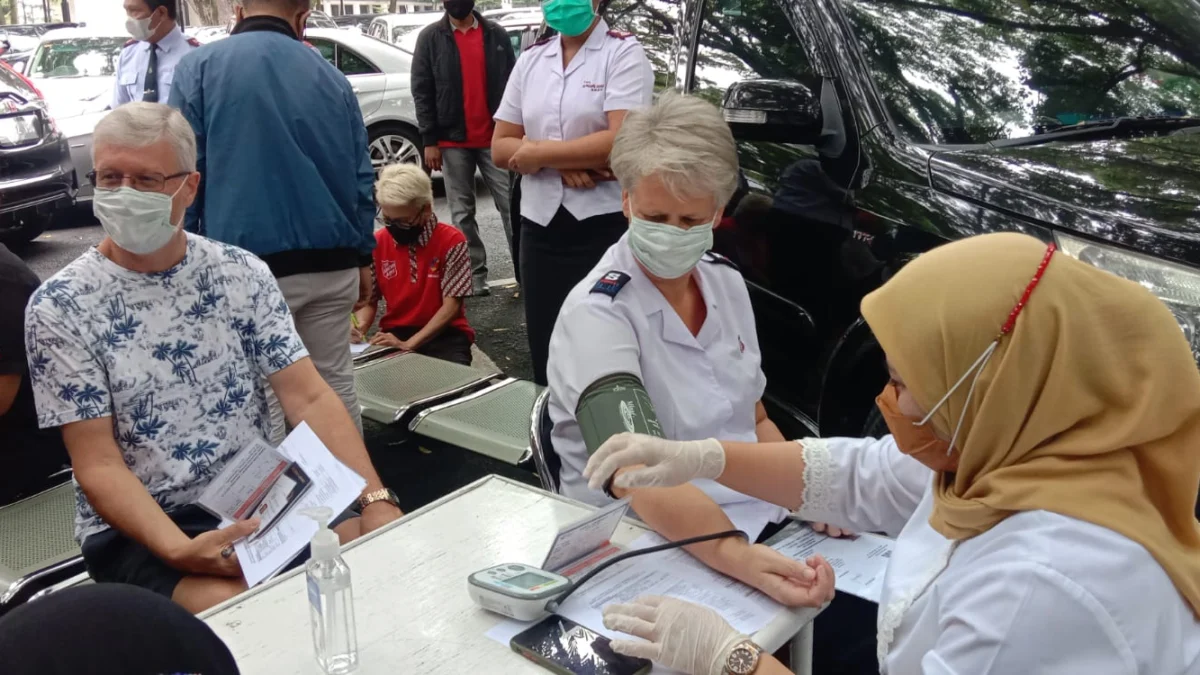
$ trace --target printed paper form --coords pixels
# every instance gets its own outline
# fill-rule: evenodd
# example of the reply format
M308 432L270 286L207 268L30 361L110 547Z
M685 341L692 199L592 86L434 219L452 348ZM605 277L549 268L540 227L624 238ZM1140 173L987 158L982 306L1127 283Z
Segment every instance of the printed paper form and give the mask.
M236 454L221 473L209 483L197 500L197 504L219 518L232 521L251 517L251 511L263 498L292 462L262 439L255 439Z
M367 342L362 342L360 343L350 343L350 350L351 354L356 356L361 354L365 352L373 346Z
M835 585L838 590L878 603L887 566L889 562L894 542L886 537L870 534L860 534L852 537L834 538L816 532L806 525L792 524L766 542L773 548L783 554L796 560L803 560L815 554L823 555L835 570Z
M566 600L557 613L610 638L628 637L606 629L602 621L602 610L607 605L630 601L641 595L665 595L704 605L714 609L741 632L752 634L765 627L784 607L751 588L711 570L681 549L645 555L621 562L590 580ZM505 619L487 633L489 637L507 645L512 637L532 624ZM635 540L631 548L643 548L666 542L652 533ZM654 672L665 672L657 665Z
M313 485L287 514L282 517L271 530L252 541L242 540L234 545L247 585L252 587L273 576L290 562L303 550L317 530L316 522L302 513L304 509L321 506L329 506L335 517L347 508L360 494L367 482L333 456L306 423L301 423L278 448L279 453L300 465L313 481ZM222 527L229 525L230 521L222 522Z

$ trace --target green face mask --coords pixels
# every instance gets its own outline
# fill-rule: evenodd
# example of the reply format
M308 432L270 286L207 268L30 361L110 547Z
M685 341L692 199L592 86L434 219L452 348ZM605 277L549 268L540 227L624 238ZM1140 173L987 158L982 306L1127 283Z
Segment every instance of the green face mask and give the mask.
M542 4L545 21L550 27L564 36L573 37L579 36L588 30L591 26L595 16L591 0L548 0Z

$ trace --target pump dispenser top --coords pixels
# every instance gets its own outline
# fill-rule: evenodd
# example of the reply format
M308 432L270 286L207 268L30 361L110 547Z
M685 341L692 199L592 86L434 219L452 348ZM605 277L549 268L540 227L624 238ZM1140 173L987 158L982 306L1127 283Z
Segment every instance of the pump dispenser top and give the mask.
M332 560L338 556L340 543L337 534L327 527L333 516L332 510L327 507L313 507L301 511L301 513L317 522L319 528L310 541L311 560L326 561Z

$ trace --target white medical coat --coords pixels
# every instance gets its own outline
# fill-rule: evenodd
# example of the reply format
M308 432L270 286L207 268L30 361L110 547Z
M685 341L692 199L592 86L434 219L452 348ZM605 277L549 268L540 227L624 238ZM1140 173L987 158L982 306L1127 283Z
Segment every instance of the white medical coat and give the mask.
M891 435L880 439L804 439L806 465L803 518L861 531L882 531L897 538L880 601L879 635L882 671L888 675L1175 675L1200 673L1200 623L1161 567L1141 545L1106 528L1043 510L1015 514L979 536L954 544L937 533L928 523L932 507L932 471L898 451Z
M552 445L562 461L561 480L563 494L598 506L611 500L601 492L589 489L582 475L588 456L574 413L581 394L594 382L610 374L629 373L639 377L649 394L666 437L675 440L713 439L756 441L756 406L765 389L755 323L744 278L730 263L707 254L694 271L709 312L699 334L694 336L634 259L626 234L604 254L597 266L567 295L551 337L548 362L549 410L553 424ZM731 515L737 525L756 521L758 531L769 521L781 521L787 511L709 481L695 482L720 505L757 505L756 513L744 522ZM614 296L594 291L597 281L612 271L627 274L629 279Z

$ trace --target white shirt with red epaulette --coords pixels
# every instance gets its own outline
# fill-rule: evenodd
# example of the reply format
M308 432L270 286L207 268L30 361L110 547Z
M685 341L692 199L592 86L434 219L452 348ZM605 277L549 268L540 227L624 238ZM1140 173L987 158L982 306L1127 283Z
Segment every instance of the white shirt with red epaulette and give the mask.
M129 40L121 51L117 67L111 107L115 108L125 103L142 100L145 89L145 77L147 69L151 44L145 41ZM158 102L167 103L176 65L185 55L202 44L196 40L184 35L180 28L177 26L158 42L157 70Z
M640 43L630 34L610 30L605 21L600 20L580 50L564 69L560 35L535 44L519 56L494 119L522 126L526 137L532 140L570 140L608 129L607 112L651 106L654 86L653 69ZM615 181L604 181L589 189L565 188L558 170L548 168L522 178L521 216L541 225L547 225L562 205L578 220L621 210L621 189Z

